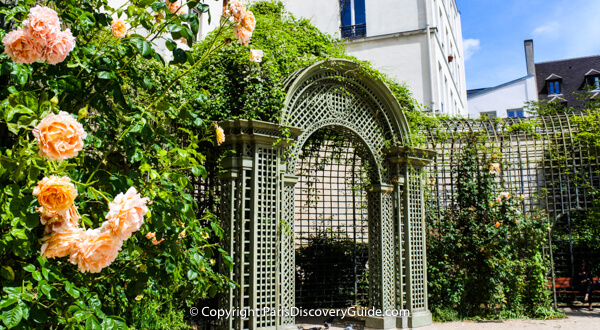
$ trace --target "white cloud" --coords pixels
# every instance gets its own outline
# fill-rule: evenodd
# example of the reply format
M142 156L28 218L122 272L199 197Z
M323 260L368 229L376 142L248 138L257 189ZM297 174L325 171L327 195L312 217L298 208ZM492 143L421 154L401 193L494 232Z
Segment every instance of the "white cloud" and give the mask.
M549 23L538 27L532 31L532 35L537 38L537 37L541 37L554 36L558 30L559 26L560 25L556 22L551 22Z
M465 60L467 60L473 55L481 49L480 43L480 39L464 39L463 42L463 46L464 56Z

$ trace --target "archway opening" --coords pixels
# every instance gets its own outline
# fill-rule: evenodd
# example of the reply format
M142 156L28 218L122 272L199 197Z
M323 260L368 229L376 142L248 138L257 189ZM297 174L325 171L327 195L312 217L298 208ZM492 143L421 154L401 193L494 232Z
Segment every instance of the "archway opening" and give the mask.
M294 235L296 268L296 306L304 308L344 308L352 306L367 306L369 298L368 261L369 256L368 235L369 210L368 206L367 193L372 181L374 163L365 150L363 143L350 132L334 127L318 129L309 137L301 149L296 166L296 173L300 176L295 188L295 231Z

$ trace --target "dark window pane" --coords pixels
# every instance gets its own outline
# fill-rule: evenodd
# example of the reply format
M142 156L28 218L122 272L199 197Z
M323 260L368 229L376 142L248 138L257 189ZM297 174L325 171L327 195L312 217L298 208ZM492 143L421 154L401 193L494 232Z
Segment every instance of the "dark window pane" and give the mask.
M354 5L355 21L355 25L365 24L367 22L366 21L365 0L354 0Z
M350 26L352 25L351 14L351 1L349 0L340 0L340 2L342 26Z
M560 85L559 81L552 81L548 82L548 94L560 94Z

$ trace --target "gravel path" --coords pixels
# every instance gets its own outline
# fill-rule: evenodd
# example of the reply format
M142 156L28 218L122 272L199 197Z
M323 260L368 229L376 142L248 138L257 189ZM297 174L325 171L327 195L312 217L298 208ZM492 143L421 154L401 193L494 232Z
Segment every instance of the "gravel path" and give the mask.
M596 306L594 310L590 312L586 307L562 308L568 317L563 319L545 320L540 320L520 319L500 321L467 321L440 323L434 323L433 325L421 328L418 330L492 330L515 329L540 330L553 329L597 330L600 330L600 307ZM320 318L297 318L298 325L304 329L318 329L324 327ZM342 325L340 321L336 321L330 330L343 330L346 324ZM351 322L351 320L346 320L346 322Z
M524 319L500 321L468 321L441 323L435 323L431 326L420 329L427 330L452 330L456 329L473 330L488 330L511 329L526 329L531 330L554 329L598 330L600 329L600 308L596 308L592 311L583 308L566 308L562 310L568 315L569 318L553 320L530 320Z

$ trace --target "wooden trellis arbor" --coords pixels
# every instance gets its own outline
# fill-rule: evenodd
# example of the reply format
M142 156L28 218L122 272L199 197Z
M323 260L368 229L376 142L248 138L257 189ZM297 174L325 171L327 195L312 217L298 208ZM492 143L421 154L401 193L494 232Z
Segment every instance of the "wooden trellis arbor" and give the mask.
M345 60L332 60L317 63L293 74L287 81L287 96L280 123L273 123L248 120L230 120L221 124L227 135L226 146L236 152L223 160L221 215L227 235L226 246L235 263L229 277L240 285L222 298L221 309L260 311L224 320L223 328L232 329L274 329L293 328L294 287L295 283L294 234L295 230L294 201L298 156L303 145L311 135L321 129L333 130L352 141L360 155L375 165L369 170L370 184L367 192L369 251L368 261L369 277L369 306L382 311L409 310L410 317L376 317L367 319L367 325L378 328L417 327L431 324L431 317L427 303L427 290L423 188L424 184L423 168L432 157L432 152L409 148L409 128L401 108L385 84L367 75L356 63Z

